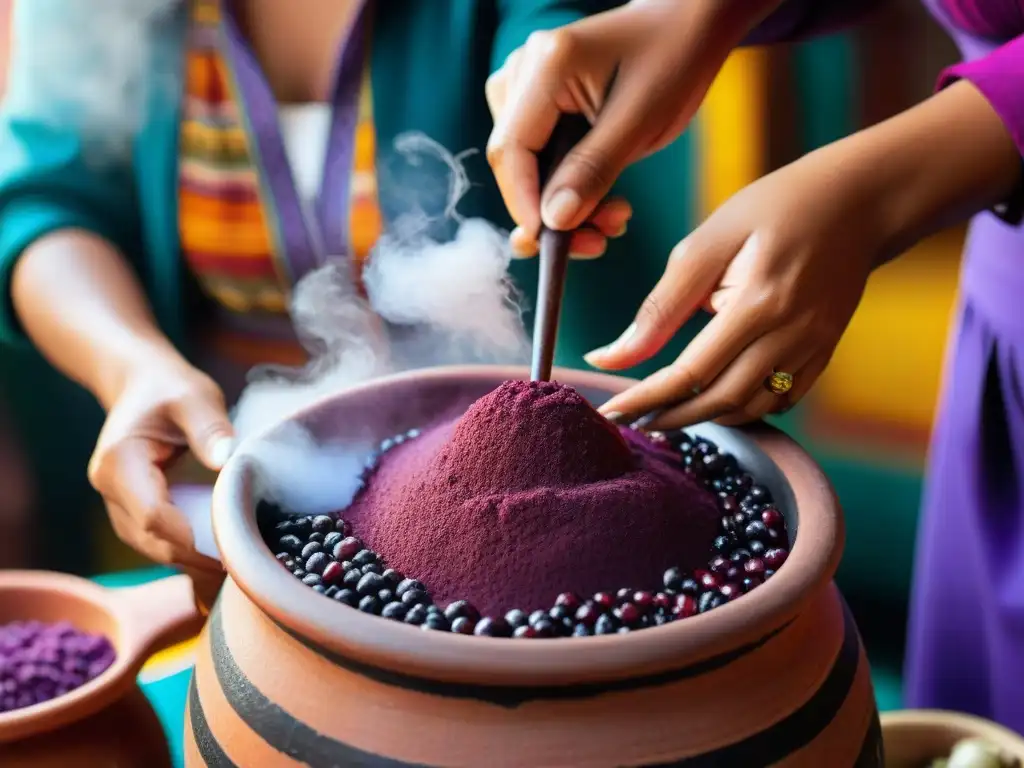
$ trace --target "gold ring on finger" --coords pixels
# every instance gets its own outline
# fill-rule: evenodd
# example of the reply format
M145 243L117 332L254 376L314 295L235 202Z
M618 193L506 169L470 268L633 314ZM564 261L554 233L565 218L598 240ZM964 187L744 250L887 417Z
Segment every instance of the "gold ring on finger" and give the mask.
M774 371L765 381L765 387L774 394L780 396L787 394L792 389L794 382L793 376L788 373L780 371Z

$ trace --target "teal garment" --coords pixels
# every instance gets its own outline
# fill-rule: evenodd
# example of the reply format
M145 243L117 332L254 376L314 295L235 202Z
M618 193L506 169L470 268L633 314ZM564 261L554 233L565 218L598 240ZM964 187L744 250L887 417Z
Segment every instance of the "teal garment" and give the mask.
M8 96L0 117L0 287L5 298L0 308L0 340L7 346L0 358L0 391L13 402L12 410L36 476L44 519L68 527L60 542L43 542L41 564L82 572L88 568L86 547L71 543L89 540L84 507L90 499L84 470L103 415L89 397L56 374L24 340L10 303L10 274L24 248L51 231L73 226L101 234L120 247L138 273L162 329L183 348L191 287L180 265L177 218L177 139L180 87L165 88L150 102L148 116L131 143L130 159L101 169L86 163L73 108L41 103L38 80L47 63L32 58L33 51L44 49L56 25L90 9L78 0L34 0L15 5L14 34L17 41L10 70ZM558 26L618 4L621 0L392 0L375 21L371 64L380 167L388 167L387 152L397 134L420 130L450 150L478 149L466 162L474 186L459 208L463 214L484 217L502 226L511 226L483 154L491 124L484 93L485 77L535 30ZM670 249L690 229L694 206L687 136L670 148L626 171L615 190L632 200L636 213L628 231L600 261L574 264L570 269L556 363L582 368L582 354L615 338L630 323L638 305L661 273ZM163 24L154 67L181 72L184 9ZM536 260L513 264L512 272L530 307L534 303ZM684 333L660 356L635 372L646 373L675 356L692 333ZM384 215L396 211L389 203L387 178L380 179Z

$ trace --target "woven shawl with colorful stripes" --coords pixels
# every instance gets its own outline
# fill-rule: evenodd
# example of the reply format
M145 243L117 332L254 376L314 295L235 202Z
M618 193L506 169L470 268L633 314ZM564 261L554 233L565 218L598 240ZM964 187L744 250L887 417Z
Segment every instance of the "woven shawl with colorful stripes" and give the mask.
M206 294L231 311L284 313L291 288L289 274L276 231L276 215L261 187L261 170L247 134L238 93L220 43L222 18L219 0L193 0L192 6L180 138L179 187L179 231L184 260ZM381 231L374 162L375 142L368 66L364 67L350 197L350 242L355 263L362 264Z

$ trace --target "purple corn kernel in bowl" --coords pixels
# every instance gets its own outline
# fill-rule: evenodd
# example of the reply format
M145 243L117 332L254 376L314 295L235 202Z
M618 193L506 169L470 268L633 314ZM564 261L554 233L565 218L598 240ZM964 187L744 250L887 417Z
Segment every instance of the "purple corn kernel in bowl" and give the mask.
M48 701L78 688L100 675L112 665L115 659L115 651L109 640L103 636L84 633L67 622L49 624L36 621L23 621L0 625L0 715L12 711Z

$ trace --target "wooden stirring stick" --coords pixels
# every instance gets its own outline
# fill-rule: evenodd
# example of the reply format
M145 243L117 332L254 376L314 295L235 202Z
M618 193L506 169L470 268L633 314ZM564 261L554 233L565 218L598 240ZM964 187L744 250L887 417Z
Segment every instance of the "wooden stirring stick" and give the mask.
M532 348L531 381L548 381L551 376L572 233L571 231L554 231L542 226L539 242L539 278ZM538 157L542 190L558 166L569 152L586 134L590 127L586 118L580 115L565 115L559 121L546 148Z

